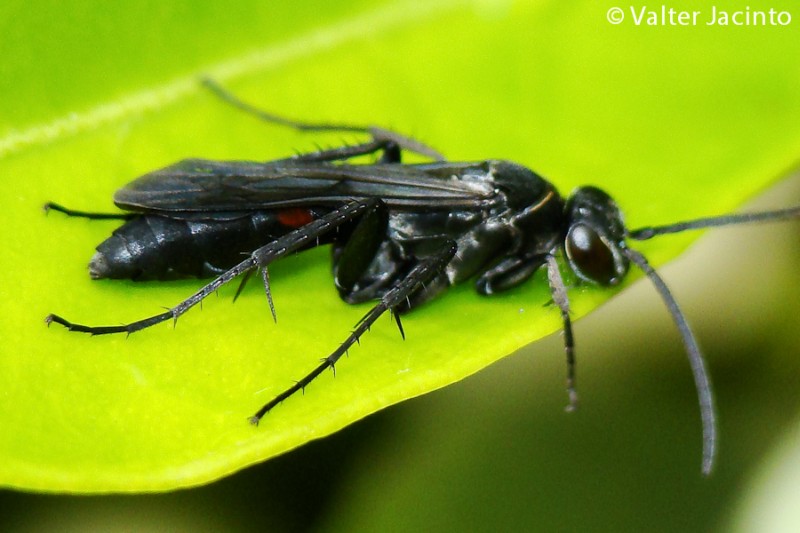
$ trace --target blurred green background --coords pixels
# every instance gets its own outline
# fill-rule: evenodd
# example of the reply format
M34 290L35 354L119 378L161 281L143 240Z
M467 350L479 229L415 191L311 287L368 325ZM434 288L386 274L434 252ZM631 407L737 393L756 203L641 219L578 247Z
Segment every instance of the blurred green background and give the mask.
M209 70L224 80L250 80L249 92L325 112L324 120L370 120L376 110L404 109L396 126L434 144L453 158L511 157L545 172L565 191L581 182L601 183L615 194L635 225L671 221L667 207L707 215L729 207L792 168L799 147L797 21L786 27L699 28L611 26L605 15L616 2L492 2L424 4L385 3L392 22L326 34L318 29L337 28L382 6L366 2L238 4L133 2L125 6L88 2L6 2L0 9L0 154L13 169L48 153L48 130L35 127L153 87L168 87L160 103L108 111L107 130L92 157L105 151L115 174L154 167L152 161L129 161L144 141L128 138L150 110L184 99L191 89L181 80ZM588 530L791 530L798 525L796 491L789 478L798 429L798 270L800 259L798 224L717 230L663 271L704 347L717 393L721 438L718 468L710 480L700 477L700 432L694 388L682 348L670 320L651 288L640 282L576 325L582 409L565 415L561 339L554 334L458 384L379 412L336 434L203 487L164 494L125 496L70 496L0 492L1 531L170 530ZM242 157L275 156L286 151L281 134L255 125L248 145L225 130L215 147L201 121L153 139L146 152L154 162L179 154L213 156L241 151ZM797 204L800 179L787 179L749 210ZM95 126L64 122L53 142L88 144ZM85 183L85 205L107 205L108 190ZM710 171L729 178L730 187L691 178ZM75 185L53 178L50 190L64 194ZM794 10L792 2L774 2L752 8ZM674 8L710 10L711 3L683 2ZM69 160L64 174L81 172L80 161ZM285 47L306 33L319 39ZM276 59L252 51L281 49ZM711 62L719 67L707 72L697 66Z

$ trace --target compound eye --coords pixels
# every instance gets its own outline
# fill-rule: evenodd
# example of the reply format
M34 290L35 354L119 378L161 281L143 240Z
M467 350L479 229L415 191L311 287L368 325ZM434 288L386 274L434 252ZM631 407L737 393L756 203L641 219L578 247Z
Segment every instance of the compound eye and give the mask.
M575 224L569 231L566 238L565 249L571 266L578 276L585 280L602 285L611 285L619 281L614 254L608 245L603 241L595 230L583 224Z

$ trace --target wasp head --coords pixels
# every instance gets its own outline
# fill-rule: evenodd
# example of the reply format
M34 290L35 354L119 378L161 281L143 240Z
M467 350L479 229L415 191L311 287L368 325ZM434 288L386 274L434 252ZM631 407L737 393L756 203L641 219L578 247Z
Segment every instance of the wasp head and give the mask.
M622 250L625 246L625 229L621 212L612 198L605 192L595 187L587 186L576 189L569 198L565 207L568 229L565 237L564 248L569 266L582 280L601 285L616 285L623 279L629 268L629 259L623 255Z

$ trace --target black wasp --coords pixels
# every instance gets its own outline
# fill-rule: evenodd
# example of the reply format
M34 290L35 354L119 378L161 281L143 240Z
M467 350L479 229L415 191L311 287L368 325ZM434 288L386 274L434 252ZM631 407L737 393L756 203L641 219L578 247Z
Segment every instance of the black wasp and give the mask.
M74 216L123 219L127 221L99 246L89 265L91 278L162 280L191 276L216 278L187 299L163 313L121 326L85 326L51 314L46 319L76 331L94 334L131 333L170 319L174 320L222 286L242 274L238 295L250 275L259 269L274 317L267 266L282 256L323 244L332 244L334 282L341 298L350 304L379 300L341 344L308 374L262 407L250 420L255 425L271 409L305 387L340 358L383 313L390 312L403 335L400 315L440 295L451 285L474 279L477 292L487 296L524 284L539 268L546 268L553 301L561 313L567 362L567 385L571 407L576 406L574 346L567 293L556 258L561 252L569 269L582 281L608 287L623 280L631 262L640 267L654 284L675 320L686 348L698 392L703 429L703 472L710 473L716 450L715 414L712 391L703 356L683 315L667 287L641 254L628 246L627 240L645 240L657 235L715 226L800 217L800 207L761 213L720 216L631 231L625 227L620 210L610 196L596 187L580 187L564 200L552 184L527 168L509 161L452 162L420 142L387 129L347 125L302 123L261 111L238 99L208 79L205 84L229 103L264 120L300 130L353 132L370 135L370 141L264 162L188 159L142 176L115 193L114 201L125 213L106 214L75 211L50 203L45 207ZM417 153L434 161L422 164L401 164L401 151ZM374 164L353 164L349 159L370 154L381 154Z

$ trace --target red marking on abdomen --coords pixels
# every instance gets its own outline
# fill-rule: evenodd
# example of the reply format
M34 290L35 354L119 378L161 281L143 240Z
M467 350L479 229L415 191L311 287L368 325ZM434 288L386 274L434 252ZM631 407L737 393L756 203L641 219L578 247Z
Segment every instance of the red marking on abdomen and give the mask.
M313 213L309 210L304 208L286 208L278 210L277 216L278 220L282 225L293 228L299 228L312 222L314 219Z

